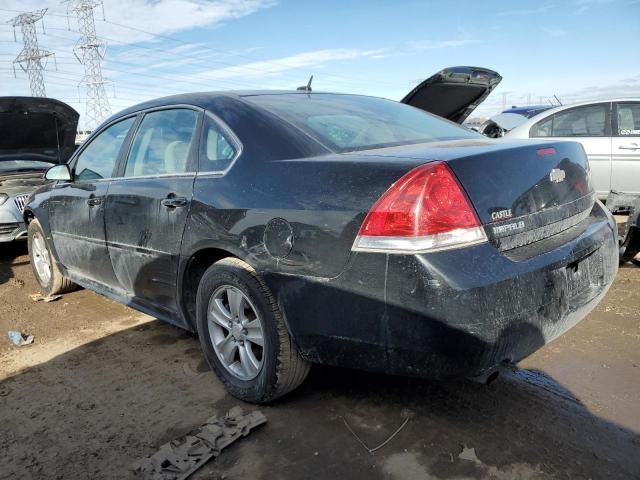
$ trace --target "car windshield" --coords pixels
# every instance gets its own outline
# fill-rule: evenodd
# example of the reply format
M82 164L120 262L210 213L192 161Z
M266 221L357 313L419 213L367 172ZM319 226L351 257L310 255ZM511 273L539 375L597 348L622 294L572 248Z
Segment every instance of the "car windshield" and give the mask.
M477 134L441 118L404 104L389 100L371 97L352 95L328 94L275 94L244 97L279 116L307 133L318 141L339 152L345 152L401 145L471 138L477 138Z
M25 171L42 171L47 169L54 165L54 163L46 162L42 161L26 160L0 160L0 173L18 172Z

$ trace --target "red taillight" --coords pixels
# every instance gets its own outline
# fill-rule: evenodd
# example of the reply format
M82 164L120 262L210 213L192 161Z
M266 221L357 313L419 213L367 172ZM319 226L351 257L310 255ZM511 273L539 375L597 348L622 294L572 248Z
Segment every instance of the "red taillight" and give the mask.
M537 149L537 154L540 156L545 156L557 154L555 148L549 147L551 148L543 148Z
M387 190L371 209L361 227L353 250L411 252L452 247L487 240L474 210L454 175L445 162L434 162L417 167L405 175Z

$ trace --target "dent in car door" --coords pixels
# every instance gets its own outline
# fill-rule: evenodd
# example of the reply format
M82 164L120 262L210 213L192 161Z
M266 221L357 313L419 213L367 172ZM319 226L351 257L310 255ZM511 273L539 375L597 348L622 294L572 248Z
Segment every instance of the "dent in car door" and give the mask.
M115 279L105 243L104 214L104 202L122 146L136 117L130 117L108 127L100 133L81 150L74 161L74 181L55 185L49 204L49 214L52 239L59 261L73 274L114 287Z
M598 103L563 110L544 119L534 125L530 132L531 137L553 137L558 140L567 140L580 142L583 146L589 160L592 184L599 198L606 199L610 190L611 182L611 144L610 103Z
M614 130L612 140L612 172L611 189L621 192L640 194L640 102L618 102L614 108Z
M177 271L181 243L192 196L195 175L192 160L200 113L189 109L167 109L146 112L136 132L121 177L111 183L106 202L106 234L107 246L117 281L122 289L140 303L154 309L160 309L170 315L178 311L176 293Z

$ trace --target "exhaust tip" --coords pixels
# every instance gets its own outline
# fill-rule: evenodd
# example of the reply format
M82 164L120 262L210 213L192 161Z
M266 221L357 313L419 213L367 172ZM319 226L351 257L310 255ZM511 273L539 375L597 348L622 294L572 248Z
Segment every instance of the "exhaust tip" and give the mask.
M493 372L486 378L485 384L488 385L491 383L493 383L498 378L500 374L499 370L497 370Z
M467 377L470 381L481 384L488 385L494 382L500 375L500 369L499 367L487 371L479 375Z

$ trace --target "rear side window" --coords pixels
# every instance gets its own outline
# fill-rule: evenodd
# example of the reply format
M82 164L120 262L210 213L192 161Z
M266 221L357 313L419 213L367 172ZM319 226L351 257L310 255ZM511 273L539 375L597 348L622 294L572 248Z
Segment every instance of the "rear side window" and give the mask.
M574 108L557 113L533 126L530 131L530 136L535 137L602 137L606 135L606 104L598 104Z
M231 164L236 155L237 150L226 135L223 132L217 123L209 117L205 116L200 156L199 167L199 172L221 172L227 169Z
M123 143L136 117L130 117L111 126L96 136L84 149L79 155L78 159L75 166L75 180L80 181L90 181L112 177L118 156Z
M344 152L401 145L471 138L478 138L478 134L469 131L457 125L413 107L394 101L371 97L352 95L318 94L278 94L251 96L245 97L299 128L321 143L338 152Z
M530 135L532 137L548 137L552 135L553 116L552 116L536 124L531 128Z
M617 106L617 127L616 136L640 136L640 103L619 103Z
M125 173L125 177L186 173L189 168L189 154L195 135L198 112L187 109L171 109L146 113L136 133L128 156Z

